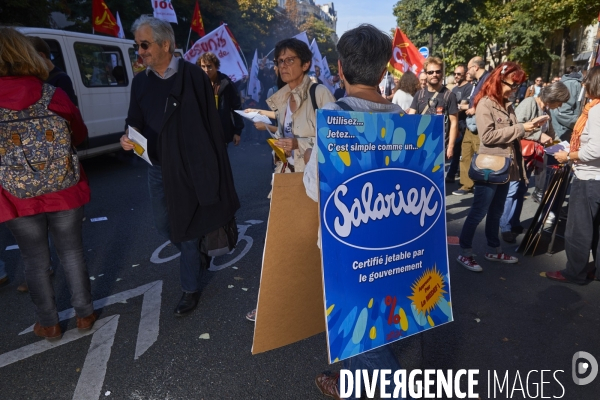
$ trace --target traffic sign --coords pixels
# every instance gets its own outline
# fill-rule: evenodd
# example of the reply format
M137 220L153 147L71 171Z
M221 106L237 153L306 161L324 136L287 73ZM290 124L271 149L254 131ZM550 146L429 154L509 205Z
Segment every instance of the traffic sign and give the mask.
M428 58L429 54L429 49L426 47L424 46L420 48L419 49L418 51L422 54L424 58Z

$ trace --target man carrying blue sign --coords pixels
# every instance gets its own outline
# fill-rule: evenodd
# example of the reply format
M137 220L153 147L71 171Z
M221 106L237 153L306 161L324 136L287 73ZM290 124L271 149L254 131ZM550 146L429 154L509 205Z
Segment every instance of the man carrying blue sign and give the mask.
M333 156L337 160L339 168L349 167L352 162L360 163L361 159L353 159L350 151L364 155L362 161L367 160L367 153L375 144L358 138L358 134L332 129L336 125L355 128L360 133L374 128L356 118L343 117L334 112L319 112L318 137L318 147L312 151L304 173L304 181L307 193L313 200L318 201L320 193L322 252L330 362L342 360L344 369L368 371L370 375L375 370L389 370L392 374L401 367L393 352L387 344L403 335L400 329L385 333L374 325L367 334L368 315L374 316L382 311L391 318L390 326L400 325L404 327L405 321L396 310L396 297L388 296L379 304L374 305L373 297L360 314L353 310L346 315L341 299L338 304L330 304L330 297L335 298L339 291L353 291L356 285L373 290L376 281L383 282L394 274L412 273L420 274L419 269L423 268L423 260L409 259L396 251L383 257L381 250L374 256L355 260L350 267L354 271L359 270L365 274L346 273L349 264L334 254L340 251L339 243L353 239L353 234L361 230L360 224L387 210L388 215L397 215L407 211L423 213L424 218L429 214L439 214L443 206L438 193L434 200L432 191L425 192L421 202L417 202L411 193L405 208L395 199L398 190L385 196L388 200L386 204L374 202L379 208L365 206L360 212L353 206L330 222L340 239L332 241L329 227L325 194L322 189L327 175L324 169ZM324 110L335 110L358 111L357 115L371 115L375 118L382 115L393 115L398 118L404 111L398 106L390 103L377 93L377 85L381 80L391 53L391 38L370 25L362 25L345 33L337 44L339 59L338 67L347 89L347 96L337 102L325 105ZM340 399L339 374L322 373L316 379L316 383L323 394ZM348 188L352 188L352 183L337 185L338 199L326 202L340 206L337 210L345 208L341 205L342 192L349 196ZM379 196L366 183L362 198ZM350 389L355 398L360 398L362 384ZM391 237L396 237L400 227L396 226L393 232L384 232ZM332 283L331 274L344 274L337 277L340 283ZM360 282L346 284L345 279L354 280L358 275ZM366 174L356 174L351 172L349 181ZM398 146L393 143L381 143L376 146ZM433 212L431 200L438 201ZM342 342L347 344L343 349L339 346ZM350 341L349 331L354 332ZM394 398L406 398L401 394ZM333 184L329 189L334 190Z

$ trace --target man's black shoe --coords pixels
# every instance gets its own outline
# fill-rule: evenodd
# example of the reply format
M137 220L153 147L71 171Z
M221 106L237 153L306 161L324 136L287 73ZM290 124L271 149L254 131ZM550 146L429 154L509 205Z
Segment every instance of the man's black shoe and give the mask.
M192 293L188 293L184 292L182 297L179 302L174 312L175 316L182 316L186 315L192 311L197 307L200 297L199 292Z
M536 188L533 192L532 195L532 197L533 201L540 204L543 198L544 192Z

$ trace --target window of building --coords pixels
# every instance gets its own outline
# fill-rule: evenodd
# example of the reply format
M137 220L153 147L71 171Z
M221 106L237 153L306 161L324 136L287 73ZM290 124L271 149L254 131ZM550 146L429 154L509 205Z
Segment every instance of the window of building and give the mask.
M82 81L86 87L124 86L128 86L128 77L121 51L118 47L114 46L91 43L75 42L74 47L75 53Z

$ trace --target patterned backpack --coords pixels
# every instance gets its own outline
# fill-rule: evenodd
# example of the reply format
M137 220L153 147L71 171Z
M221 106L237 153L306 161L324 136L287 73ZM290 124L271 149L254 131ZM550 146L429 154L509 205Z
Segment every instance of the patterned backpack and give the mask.
M44 83L42 96L38 102L23 110L17 111L0 108L0 185L11 194L22 199L33 197L62 190L78 183L80 176L79 161L71 143L71 130L67 120L47 109L56 89L52 86Z

